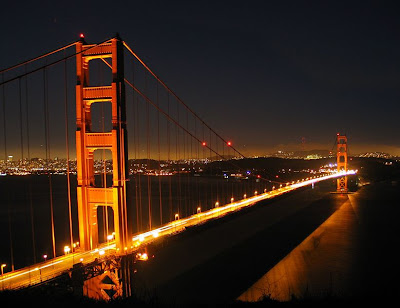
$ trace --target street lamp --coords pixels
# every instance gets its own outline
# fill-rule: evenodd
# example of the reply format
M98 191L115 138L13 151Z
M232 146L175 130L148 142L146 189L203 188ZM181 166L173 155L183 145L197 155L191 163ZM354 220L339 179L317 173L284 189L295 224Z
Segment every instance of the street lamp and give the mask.
M75 250L79 249L79 242L75 242L74 244L73 242L73 251L77 251Z
M6 264L2 264L1 267L1 271L2 285L2 290L4 290L4 285L3 276L4 272L3 271L4 267L6 267Z
M68 254L70 251L71 250L69 246L64 246L64 250L65 254Z
M216 201L215 204L215 208L218 208L220 204L219 205L219 201ZM215 214L217 218L219 214L219 211L215 210Z
M175 221L176 221L179 219L179 215L177 212L175 215ZM174 227L175 225L175 233L176 231L176 222L175 222Z

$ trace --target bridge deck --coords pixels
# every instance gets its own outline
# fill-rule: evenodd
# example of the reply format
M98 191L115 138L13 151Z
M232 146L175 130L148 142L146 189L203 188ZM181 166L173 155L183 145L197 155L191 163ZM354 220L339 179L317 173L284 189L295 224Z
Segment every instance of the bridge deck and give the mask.
M132 246L126 248L126 253L136 253L140 248L160 237L172 235L180 232L184 230L188 227L204 223L206 221L223 217L228 214L243 209L263 200L270 199L309 185L319 182L343 176L346 173L334 173L324 176L316 177L290 184L275 190L260 194L241 200L184 218L176 220L156 229L140 234L133 236L132 241ZM69 254L3 275L1 282L1 289L16 289L40 283L58 276L72 268L73 264L80 263L86 264L102 258L116 253L114 242L110 242L94 250L83 252L77 252ZM356 172L348 170L347 174L351 175Z

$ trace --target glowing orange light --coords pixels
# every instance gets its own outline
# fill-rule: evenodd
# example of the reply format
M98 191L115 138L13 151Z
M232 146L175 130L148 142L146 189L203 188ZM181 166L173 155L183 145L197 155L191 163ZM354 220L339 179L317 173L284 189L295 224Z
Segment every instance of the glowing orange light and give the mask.
M206 142L202 142L202 145L205 146L206 146Z
M257 175L257 178L261 178L261 175Z
M148 260L148 256L146 252L142 253L137 253L136 256L137 259L142 261L146 261Z

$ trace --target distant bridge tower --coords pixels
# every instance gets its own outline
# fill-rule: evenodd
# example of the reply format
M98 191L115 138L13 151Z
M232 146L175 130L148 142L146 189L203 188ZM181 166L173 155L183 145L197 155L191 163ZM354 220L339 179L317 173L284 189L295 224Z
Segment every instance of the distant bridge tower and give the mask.
M343 171L347 171L347 163L348 159L347 152L347 137L344 135L340 135L338 132L337 137L337 168L338 172ZM345 193L348 191L347 182L347 176L343 176L345 177L338 178L337 181L337 192L340 192Z
M125 168L127 161L127 141L124 74L123 51L123 42L117 37L98 45L87 45L83 39L76 45L77 80L76 91L76 121L77 125L76 138L77 166L77 179L78 183L77 192L80 245L84 250L95 249L99 245L97 208L102 205L106 211L109 206L113 209L115 238L117 248L121 253L127 247L129 236L127 221L126 190L127 173ZM105 182L103 187L96 187L94 173L94 151L100 149L108 149L112 152L113 178L111 188ZM108 132L92 132L91 105L99 102L111 102L112 117L112 129ZM91 86L89 82L89 62L95 59L111 62L112 72L112 84L104 86Z

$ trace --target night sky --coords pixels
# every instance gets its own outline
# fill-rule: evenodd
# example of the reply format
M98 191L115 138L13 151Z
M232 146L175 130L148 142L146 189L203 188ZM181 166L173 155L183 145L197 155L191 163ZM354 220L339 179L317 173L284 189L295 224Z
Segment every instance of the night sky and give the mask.
M366 151L381 151L400 155L399 119L400 109L400 39L399 9L392 2L378 1L218 1L165 1L19 1L3 3L0 22L2 36L0 68L4 68L77 40L80 33L84 33L88 43L97 43L113 36L118 32L121 36L167 85L221 135L233 141L236 147L247 155L264 154L278 150L323 149L330 150L337 131L349 137L349 147L354 154Z

